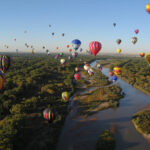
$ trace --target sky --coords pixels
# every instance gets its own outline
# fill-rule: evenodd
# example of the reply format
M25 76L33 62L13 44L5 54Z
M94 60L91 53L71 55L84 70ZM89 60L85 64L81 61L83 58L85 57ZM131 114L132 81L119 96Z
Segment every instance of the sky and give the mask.
M71 48L71 41L74 39L78 39L82 42L81 46L84 50L89 48L89 43L92 41L97 41L101 42L102 46L100 53L115 53L118 48L122 48L122 53L129 53L150 52L150 14L147 13L145 7L147 3L150 3L150 0L0 0L0 52L8 51L15 52L17 48L21 52L30 52L32 48L26 48L24 44L27 43L34 46L36 52L46 52L41 48L44 46L51 51L60 52L69 52L65 45L69 44ZM131 42L131 38L137 35L138 41L134 46ZM123 42L119 45L116 44L116 41L119 37ZM139 33L136 35L134 32L135 29L139 29ZM8 44L9 48L8 49L3 46ZM62 33L66 33L64 37L61 36ZM53 31L55 34L53 37L51 34ZM116 27L113 26L113 23L116 23ZM59 50L55 50L58 45ZM23 32L27 29L27 33ZM48 27L50 23L51 27ZM16 41L13 40L16 38Z

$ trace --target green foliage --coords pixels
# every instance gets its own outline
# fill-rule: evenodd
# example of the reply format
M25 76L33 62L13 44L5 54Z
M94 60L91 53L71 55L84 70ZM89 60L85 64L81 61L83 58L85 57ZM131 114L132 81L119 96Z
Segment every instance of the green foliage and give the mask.
M112 132L108 130L105 130L100 136L97 142L96 149L97 150L114 150L115 148L115 140L114 136Z

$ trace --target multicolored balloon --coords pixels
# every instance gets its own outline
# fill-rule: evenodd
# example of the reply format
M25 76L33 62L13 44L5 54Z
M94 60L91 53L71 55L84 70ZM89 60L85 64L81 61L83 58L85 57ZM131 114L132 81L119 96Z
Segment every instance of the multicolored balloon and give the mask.
M62 98L65 102L69 100L69 96L68 92L63 92L62 94Z
M74 50L78 50L79 46L80 48L81 42L81 41L77 39L76 39L72 41L72 45L74 49Z
M94 72L95 70L91 68L88 70L89 75L92 75L90 76L94 75Z
M122 43L121 42L121 39L117 39L116 42L118 44Z
M136 35L137 34L139 33L139 29L137 29L134 31Z
M91 67L90 66L89 64L85 64L84 66L84 70L88 71Z
M146 10L150 15L150 4L147 4L146 6Z
M96 41L92 41L89 45L90 52L95 56L96 56L101 49L102 47L101 43Z
M8 70L9 69L11 60L9 56L3 55L5 56L1 56L0 59L0 68L2 73L6 73Z
M122 69L121 68L117 66L116 68L115 66L113 70L115 75L120 75L122 73Z
M138 40L137 37L132 37L131 41L132 41L133 44L136 44L137 40Z
M56 111L54 110L49 109L51 108L47 108L43 111L43 116L45 120L46 118L46 120L50 122L48 123L52 123L56 118Z
M80 68L79 67L75 67L75 72L79 72L80 70Z
M140 54L141 57L144 57L145 55L144 51L143 53L142 51Z

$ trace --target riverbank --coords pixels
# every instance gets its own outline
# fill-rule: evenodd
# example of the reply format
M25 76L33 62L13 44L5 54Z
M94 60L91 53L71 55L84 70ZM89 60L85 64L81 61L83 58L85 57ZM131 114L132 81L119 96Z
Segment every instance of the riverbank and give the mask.
M84 93L80 94L77 94L73 99L78 105L78 113L79 115L83 115L86 117L95 113L101 110L109 108L115 108L119 106L119 101L123 96L121 93L122 89L118 86L109 82L108 78L101 73L101 71L97 70L96 69L94 76L91 77L86 71L81 71L82 81L77 81L76 88ZM85 89L85 93L84 91Z
M137 131L141 134L142 134L145 139L149 142L150 142L150 104L149 104L146 106L140 111L135 114L134 115L132 118L132 122L134 125Z

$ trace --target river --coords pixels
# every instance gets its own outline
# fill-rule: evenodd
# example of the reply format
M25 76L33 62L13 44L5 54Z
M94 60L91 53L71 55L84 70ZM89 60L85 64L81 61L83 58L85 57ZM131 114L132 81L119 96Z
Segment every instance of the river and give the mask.
M73 108L70 112L66 119L64 127L60 136L59 141L57 146L57 150L94 150L95 148L96 143L99 136L105 129L115 128L116 132L115 131L116 146L115 150L150 150L150 143L147 142L136 130L131 121L133 114L135 113L145 106L149 103L150 103L150 96L147 95L141 92L124 81L120 79L119 78L118 84L119 82L120 86L125 94L125 97L120 100L120 104L118 108L114 109L110 108L106 110L99 111L99 112L85 119L81 116L76 116L77 107L74 103ZM102 73L109 77L109 71L107 68L103 68ZM95 67L96 61L90 64Z

